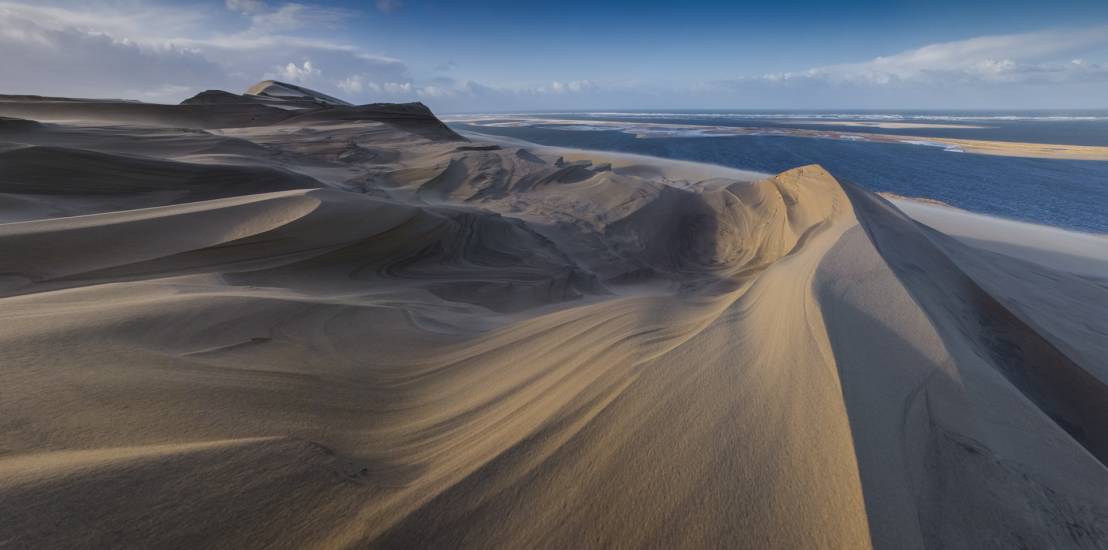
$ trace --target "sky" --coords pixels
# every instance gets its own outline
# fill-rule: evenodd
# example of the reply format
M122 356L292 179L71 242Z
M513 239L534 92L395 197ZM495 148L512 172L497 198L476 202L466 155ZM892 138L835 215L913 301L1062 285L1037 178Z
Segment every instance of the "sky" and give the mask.
M0 93L115 98L174 103L209 88L240 92L259 80L277 78L355 102L422 101L438 113L556 110L664 109L1108 109L1108 0L777 0L757 2L442 1L422 0L312 1L253 0L159 1L118 0L0 0Z

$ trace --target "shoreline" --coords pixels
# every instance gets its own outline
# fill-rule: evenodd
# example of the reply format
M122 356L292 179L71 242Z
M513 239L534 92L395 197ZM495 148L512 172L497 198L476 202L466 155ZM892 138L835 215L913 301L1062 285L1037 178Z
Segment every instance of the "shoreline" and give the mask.
M968 211L937 201L912 197L882 195L903 212L916 221L973 246L1096 280L1108 280L1108 235L1083 232L1004 218Z
M1108 161L1108 146L1076 145L1000 141L869 133L860 131L824 131L793 128L764 128L620 121L531 118L525 117L456 115L443 118L445 122L462 123L491 127L548 125L555 126L580 126L579 131L587 131L594 127L632 134L639 139L673 137L680 131L684 137L719 137L753 135L770 135L884 143L898 143L908 145L942 147L951 152L1025 158ZM873 127L881 123L866 123L865 126ZM834 123L834 125L851 126L855 124Z
M965 210L934 199L906 196L888 192L877 192L912 219L972 246L1093 279L1104 279L1108 269L1108 235L1033 223ZM773 174L737 169L718 165L633 154L541 145L517 139L466 131L465 135L470 138L502 146L526 147L540 154L561 156L571 162L587 160L596 164L610 164L615 169L637 166L648 166L656 169L668 179L702 179L693 186L715 178L737 179L751 182L773 177Z
M613 169L647 166L658 170L669 179L705 180L717 178L728 178L751 182L774 176L773 174L724 166L715 164L628 153L544 145L508 137L469 131L460 131L465 137L501 146L516 147L524 147L542 154L564 157L569 162L588 160L596 164L611 164Z
M1030 222L966 210L935 199L925 197L907 196L889 192L874 192L891 202L915 220L946 233L955 232L956 236L982 241L991 240L1005 243L1009 240L1014 244L1015 238L1003 239L999 228L1015 230L1015 234L1025 238L1034 234L1043 238L1031 238L1030 242L1039 244L1034 248L1047 249L1048 239L1060 239L1064 242L1079 244L1093 244L1096 252L1089 257L1098 265L1103 263L1108 274L1108 234L1083 231ZM465 137L503 146L525 147L544 154L564 156L568 161L590 160L595 164L609 163L615 168L639 165L655 167L672 179L700 178L704 180L716 178L732 178L751 182L771 177L775 174L733 168L720 165L635 154L541 145L513 138L464 130ZM1071 252L1080 255L1079 247Z

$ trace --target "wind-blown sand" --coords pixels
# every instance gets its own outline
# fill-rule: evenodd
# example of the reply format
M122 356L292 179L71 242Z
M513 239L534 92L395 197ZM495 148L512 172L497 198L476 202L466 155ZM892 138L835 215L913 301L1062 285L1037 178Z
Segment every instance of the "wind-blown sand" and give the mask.
M449 130L421 105L346 106L301 88L264 82L254 96L208 91L180 106L33 98L0 100L0 152L0 545L15 548L196 547L565 548L622 547L828 548L1104 548L1108 542L1108 290L1104 280L972 243L969 229L953 237L907 217L892 203L809 165L758 181L718 167L470 141Z
M1108 283L1108 235L1085 233L972 213L941 203L881 193L900 209L914 219L976 247L1039 264L1044 266Z

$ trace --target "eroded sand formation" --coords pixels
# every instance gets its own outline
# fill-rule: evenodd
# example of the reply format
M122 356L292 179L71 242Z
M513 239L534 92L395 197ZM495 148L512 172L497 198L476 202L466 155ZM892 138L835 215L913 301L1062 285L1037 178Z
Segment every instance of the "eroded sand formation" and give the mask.
M593 155L591 162L545 150L465 140L420 105L355 105L270 82L245 95L209 91L179 106L20 97L0 99L0 203L0 547L104 547L831 548L1104 548L1108 541L1108 289L1103 281L973 247L910 219L885 200L810 165L754 182L728 169Z

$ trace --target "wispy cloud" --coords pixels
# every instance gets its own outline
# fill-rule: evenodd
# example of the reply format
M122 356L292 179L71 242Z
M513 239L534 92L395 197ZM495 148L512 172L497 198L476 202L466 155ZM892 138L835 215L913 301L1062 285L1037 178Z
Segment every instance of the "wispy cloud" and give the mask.
M539 93L551 93L558 94L586 92L595 89L597 86L589 80L574 80L563 83L559 81L554 81L547 85L538 87L535 91Z
M396 12L401 8L402 4L399 0L376 0L375 4L378 10L387 14Z
M258 0L226 0L224 16L200 6L192 8L162 4L102 3L76 6L0 1L0 73L4 75L1 93L39 93L56 95L123 96L158 101L175 101L211 86L239 90L265 77L315 83L336 90L322 75L365 74L384 81L407 81L408 66L401 60L380 55L346 42L317 38L353 16L349 11L305 3L275 3Z
M373 2L360 11L320 4L315 0L224 0L220 10L201 4L107 0L78 4L65 0L0 0L0 92L137 98L155 101L176 101L209 87L240 91L262 78L289 80L358 102L422 100L441 110L649 107L982 106L996 107L1049 105L1064 101L1102 102L1108 95L1108 26L989 36L933 44L853 62L761 74L736 74L732 79L666 81L667 67L658 67L654 80L638 74L632 82L614 66L610 74L575 74L572 66L537 82L475 81L466 73L482 67L477 59L462 66L438 58L414 67L404 60L365 47L379 36L371 30L392 20L364 11L392 13L403 7L396 1Z
M93 15L49 8L7 4L0 4L0 48L4 53L0 58L0 68L6 92L101 96L136 95L149 99L160 99L180 92L179 86L202 86L219 80L224 68L197 49L160 41L131 38L120 31L127 22L140 25L147 21L145 16L134 14L121 19L105 20Z
M756 76L751 79L772 82L815 80L836 84L856 84L885 85L901 83L920 83L946 85L980 82L988 83L1061 82L1075 79L1102 78L1108 75L1102 65L1078 59L1058 58L1063 55L1108 43L1108 25L1078 30L1058 30L1030 33L978 37L965 40L933 44L891 55L877 57L869 61L812 68L804 71L775 73Z
M225 4L228 10L246 14L259 13L266 10L266 4L261 0L225 0Z
M247 32L252 33L267 33L288 31L308 27L326 27L335 26L345 18L351 15L347 10L296 3L287 3L273 9L263 4L260 8L250 12L251 16L251 26Z

